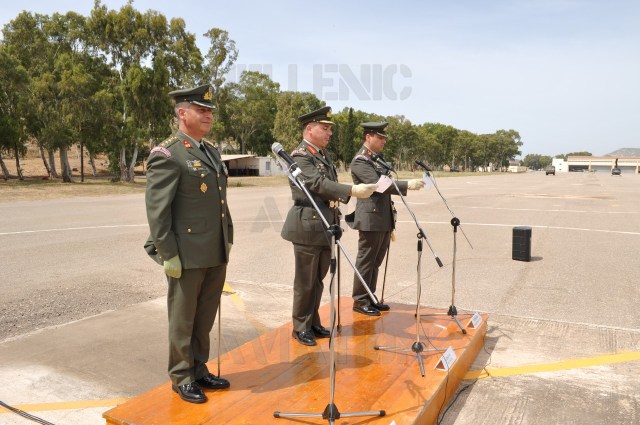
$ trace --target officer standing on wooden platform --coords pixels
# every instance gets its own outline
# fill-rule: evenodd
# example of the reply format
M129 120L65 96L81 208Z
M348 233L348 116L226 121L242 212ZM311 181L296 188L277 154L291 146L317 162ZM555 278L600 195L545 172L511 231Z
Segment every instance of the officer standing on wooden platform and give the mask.
M227 203L227 170L213 144L201 138L210 130L213 120L212 89L208 84L196 88L180 90L169 93L174 99L179 128L173 135L152 150L148 160L147 183L145 200L150 233L145 249L164 268L168 281L169 359L168 370L173 389L183 400L194 403L203 403L208 399L201 389L222 389L231 386L227 380L209 373L205 363L209 360L210 342L209 334L213 326L226 276L226 269L233 240L233 226Z
M392 185L382 193L377 192L367 199L358 199L355 211L346 217L347 224L353 228L359 230L358 253L356 261L356 268L361 274L373 294L376 290L379 268L383 261L388 250L392 233L395 227L395 221L396 211L390 195L398 193L394 185ZM364 141L362 147L353 159L350 168L354 184L377 182L383 174L388 174L386 170L374 160L375 155L380 155L387 141L387 135L385 131L388 123L384 122L370 122L361 124L364 131ZM354 301L353 310L362 314L373 316L379 316L381 311L389 311L389 305L380 303L374 305L357 275L354 275L353 289L352 296ZM418 190L424 188L424 183L419 178L407 181L397 181L396 183L404 197L407 189Z
M331 254L330 238L314 207L303 192L290 182L294 204L288 213L281 234L284 239L293 243L295 260L295 273L292 315L293 325L292 337L301 344L310 346L317 345L316 338L328 338L331 332L322 326L318 312L324 286L323 280L329 270ZM293 152L291 156L301 170L301 177L329 225L339 224L341 214L339 208L340 203L347 203L350 196L365 198L371 196L376 187L375 183L350 185L338 183L337 172L329 154L326 149L332 133L331 108L325 107L299 117L303 133L303 140Z

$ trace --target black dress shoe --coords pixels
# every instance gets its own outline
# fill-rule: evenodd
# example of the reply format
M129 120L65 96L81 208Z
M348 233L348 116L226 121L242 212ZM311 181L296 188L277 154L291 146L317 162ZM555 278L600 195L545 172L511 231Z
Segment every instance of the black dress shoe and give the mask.
M294 330L292 333L293 338L297 340L300 344L309 346L313 346L317 345L313 333L310 331L304 331L298 332Z
M388 311L390 310L390 306L386 304L382 303L377 303L379 304L374 304L374 307L380 311Z
M191 383L177 386L172 384L172 389L179 395L182 400L192 403L203 403L207 401L207 398L200 388L197 383L193 382Z
M353 310L362 314L370 316L379 316L381 315L380 311L376 308L370 305L353 305Z
M322 326L323 325L312 325L311 329L316 338L329 338L330 336L330 331Z
M228 380L218 377L210 373L199 379L195 381L200 387L213 390L229 388L230 384Z

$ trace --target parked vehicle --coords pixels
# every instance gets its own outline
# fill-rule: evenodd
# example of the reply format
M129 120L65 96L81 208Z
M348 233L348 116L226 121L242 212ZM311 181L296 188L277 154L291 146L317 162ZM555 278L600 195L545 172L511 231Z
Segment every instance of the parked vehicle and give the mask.
M550 174L555 175L555 168L554 166L550 166L545 169L545 175L549 175Z
M621 175L621 171L620 169L616 167L617 168L613 168L611 173L613 174L611 175L616 175L620 176Z

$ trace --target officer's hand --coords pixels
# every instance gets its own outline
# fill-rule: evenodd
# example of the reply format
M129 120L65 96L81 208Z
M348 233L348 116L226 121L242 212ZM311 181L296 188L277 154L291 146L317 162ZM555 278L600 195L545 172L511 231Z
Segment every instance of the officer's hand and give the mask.
M395 242L396 240L396 236L395 231L392 231L390 235L390 240L391 242Z
M423 188L424 188L425 184L424 183L421 179L413 179L408 181L408 189L411 190L419 190Z
M165 260L163 264L165 273L169 276L175 278L180 278L182 273L182 268L181 261L178 255L177 255L172 258L168 260Z
M366 184L362 183L360 184L356 184L351 187L351 196L358 198L369 198L375 191L377 187L377 184Z
M228 254L230 254L233 244L232 243L228 243Z

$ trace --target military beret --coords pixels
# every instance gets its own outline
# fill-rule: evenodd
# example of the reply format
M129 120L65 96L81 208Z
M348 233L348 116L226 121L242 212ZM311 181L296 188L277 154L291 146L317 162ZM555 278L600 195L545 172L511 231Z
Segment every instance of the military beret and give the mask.
M213 109L216 107L212 102L213 96L213 91L210 85L203 85L198 87L176 90L169 93L176 103L187 102L201 106Z
M335 124L331 120L331 107L327 106L311 112L301 116L298 118L303 129L307 124L314 122L324 123L331 124Z
M364 133L374 133L379 135L383 137L387 137L387 134L384 129L388 126L388 122L367 122L360 125L363 127Z

